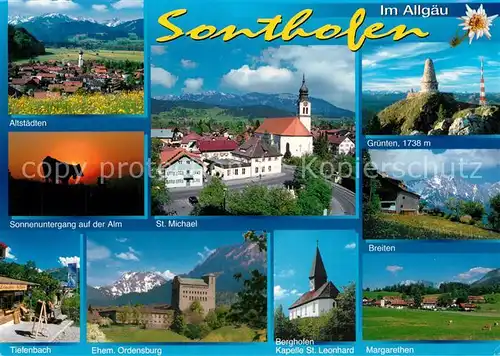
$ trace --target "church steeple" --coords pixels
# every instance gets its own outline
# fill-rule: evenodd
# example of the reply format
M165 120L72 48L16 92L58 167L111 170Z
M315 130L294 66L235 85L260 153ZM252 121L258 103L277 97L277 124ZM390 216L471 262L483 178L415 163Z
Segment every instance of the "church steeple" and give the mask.
M319 248L319 243L317 240L317 246L315 255L311 269L309 278L310 282L310 290L313 291L318 289L326 283L327 283L327 275L326 270L324 266Z
M306 84L305 78L305 74L303 74L302 84L299 90L299 102L306 101L308 101L308 92L309 94L308 88Z

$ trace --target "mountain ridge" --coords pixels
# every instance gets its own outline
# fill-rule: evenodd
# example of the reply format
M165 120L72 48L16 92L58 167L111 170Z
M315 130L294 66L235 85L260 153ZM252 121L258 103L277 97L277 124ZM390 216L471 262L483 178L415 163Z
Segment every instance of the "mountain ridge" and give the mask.
M287 93L273 94L258 93L256 92L241 94L233 94L215 91L205 91L205 92L193 94L171 95L155 96L152 98L158 101L171 102L185 101L202 103L220 107L238 107L261 106L267 106L293 114L297 111L296 107L297 95ZM311 103L313 115L317 115L332 118L354 118L354 112L343 108L338 107L322 99L311 97L309 99Z

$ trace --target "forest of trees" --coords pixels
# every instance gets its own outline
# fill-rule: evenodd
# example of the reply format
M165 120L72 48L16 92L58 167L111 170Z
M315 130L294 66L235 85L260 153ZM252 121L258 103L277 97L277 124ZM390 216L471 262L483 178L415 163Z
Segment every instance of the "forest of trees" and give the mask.
M17 28L11 25L8 25L8 58L9 62L21 59L24 59L38 56L39 55L45 54L45 47L43 43L39 41L32 35L28 31L23 28Z

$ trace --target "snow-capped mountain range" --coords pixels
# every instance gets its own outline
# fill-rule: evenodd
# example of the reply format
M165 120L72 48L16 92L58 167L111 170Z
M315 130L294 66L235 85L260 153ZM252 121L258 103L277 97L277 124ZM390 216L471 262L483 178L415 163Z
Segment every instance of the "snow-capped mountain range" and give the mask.
M116 298L129 293L145 293L153 289L166 283L168 279L166 279L158 273L154 272L126 272L115 282L112 285L98 288L105 296Z
M100 40L115 40L119 38L128 38L131 33L137 35L138 38L144 38L144 28L143 19L138 19L127 21L123 21L116 18L104 21L98 21L92 18L71 16L59 13L51 13L38 16L17 16L9 17L8 21L9 25L23 28L31 34L38 40L47 43L59 43L70 42L76 37L82 36Z
M95 19L83 17L76 17L58 13L49 13L44 15L36 16L22 16L18 15L16 16L12 16L8 18L8 23L15 26L35 21L36 20L45 20L48 24L52 20L61 20L67 22L88 22L105 25L109 27L115 27L120 25L125 22L117 18L106 20L100 22L95 20Z
M490 199L494 196L500 193L500 182L494 183L473 183L464 178L454 176L440 175L435 175L430 178L410 181L406 182L407 187L412 191L420 195L422 199L426 201L431 207L443 207L449 198L454 197L460 200L464 200L480 202L487 206Z

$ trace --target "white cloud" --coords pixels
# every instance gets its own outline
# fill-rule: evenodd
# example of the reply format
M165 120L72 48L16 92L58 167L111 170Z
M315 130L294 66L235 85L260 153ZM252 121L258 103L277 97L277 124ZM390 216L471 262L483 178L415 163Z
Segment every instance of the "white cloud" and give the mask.
M189 78L184 81L184 88L181 90L185 93L197 93L201 91L204 82L203 78Z
M12 253L12 249L9 247L7 247L5 253L5 255L6 259L13 260L17 260L17 257Z
M386 267L386 270L392 273L395 273L400 271L403 270L403 267L394 265L391 265Z
M93 6L92 4L92 9L96 10L94 11L103 12L107 12L108 10L108 6L103 4L94 4Z
M58 261L62 266L66 267L70 264L76 263L77 264L77 268L80 268L80 257L76 256L72 257L59 257Z
M406 43L381 47L376 51L363 57L362 61L363 69L378 68L384 62L395 59L403 59L412 58L430 53L435 53L449 49L449 45L444 43L434 43Z
M110 257L111 256L111 252L110 251L107 247L99 245L94 242L88 239L87 244L87 260L90 261L104 260Z
M128 239L126 238L116 238L116 241L122 243L124 243L128 241Z
M276 277L281 278L289 278L295 276L295 270L291 269L286 269L288 270L283 270L277 273L276 276Z
M144 5L143 0L120 0L112 4L112 7L118 10L126 9L139 8L143 8Z
M256 58L253 64L246 64L237 69L232 69L222 77L222 85L244 92L281 93L297 93L300 86L303 74L305 74L310 96L323 99L337 106L352 110L354 109L354 89L355 83L354 54L345 46L304 46L288 45L273 48L269 48L262 52L260 58Z
M458 275L458 278L462 280L469 280L485 274L493 270L494 270L494 268L476 267L474 267L465 272Z
M154 85L158 85L162 86L166 88L172 88L176 83L178 79L178 77L174 75L162 68L152 66L151 69L151 83Z
M354 249L356 248L356 244L357 243L353 242L348 244L344 247L347 249Z
M31 10L35 9L44 12L71 10L74 10L79 8L78 4L71 0L26 0L22 5Z
M163 272L158 272L158 274L167 280L171 280L177 275L169 270L167 270Z
M500 150L470 149L465 150L459 149L452 149L443 151L421 150L370 150L370 153L372 162L379 171L385 172L394 178L401 179L423 179L430 178L436 175L461 176L471 179L481 179L481 169L488 169L498 167L500 160ZM478 167L479 171L474 172Z
M274 299L277 300L283 299L290 296L298 296L301 294L295 289L289 290L284 288L279 285L275 285L277 286L274 286Z
M167 51L167 46L163 45L154 45L152 46L151 47L151 53L154 55L162 55L166 53Z
M127 252L122 252L114 255L118 258L123 260L132 261L140 261L139 257L136 255L140 254L131 247L129 247Z
M197 67L197 63L191 60L187 59L181 59L181 64L183 68L188 69L192 69Z
M197 253L197 254L200 258L200 263L204 261L213 254L216 250L217 249L210 249L206 246L205 246L203 251Z

